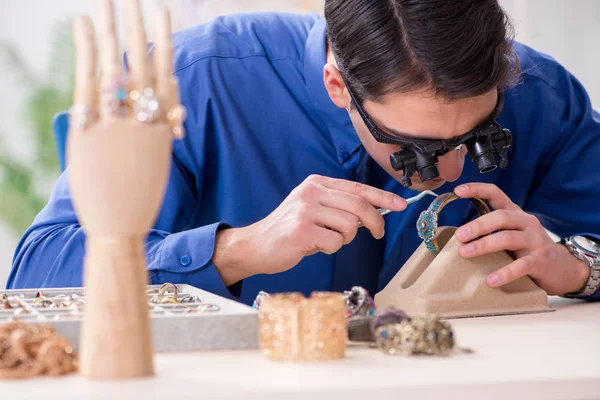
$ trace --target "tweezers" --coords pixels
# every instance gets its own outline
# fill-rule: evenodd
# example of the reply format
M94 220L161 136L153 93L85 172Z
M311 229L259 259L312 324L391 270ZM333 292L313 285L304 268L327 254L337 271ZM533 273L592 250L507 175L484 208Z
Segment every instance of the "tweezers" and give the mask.
M409 205L418 201L424 197L428 195L435 197L439 196L434 192L430 190L427 190L420 193L416 196L406 199L405 199L408 205ZM383 216L393 212L393 211L388 209L382 208L378 208L377 211ZM359 221L359 226L363 226L361 221L360 223Z

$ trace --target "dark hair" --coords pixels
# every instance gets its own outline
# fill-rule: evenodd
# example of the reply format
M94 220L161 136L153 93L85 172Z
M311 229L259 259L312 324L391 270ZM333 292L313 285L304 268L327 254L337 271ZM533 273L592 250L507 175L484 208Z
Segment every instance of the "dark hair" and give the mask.
M377 101L384 95L395 92L405 92L421 89L428 89L450 101L480 95L495 88L506 88L517 82L520 72L519 62L512 48L514 35L510 20L496 0L325 0L325 16L328 24L327 39L346 82L361 101L368 100Z

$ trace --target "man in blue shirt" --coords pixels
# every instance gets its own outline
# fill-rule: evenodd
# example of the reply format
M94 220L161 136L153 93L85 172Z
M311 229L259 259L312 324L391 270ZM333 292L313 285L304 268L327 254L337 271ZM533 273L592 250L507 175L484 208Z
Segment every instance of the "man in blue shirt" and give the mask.
M467 202L454 202L440 218L440 225L462 226L455 235L466 244L459 251L466 258L503 249L515 253L516 261L488 277L487 284L497 287L527 274L550 294L579 293L589 280L591 268L547 236L544 227L561 236L600 232L597 200L600 195L600 175L595 170L600 149L600 119L581 84L554 60L512 40L506 17L496 0L409 1L325 0L325 17L268 13L225 17L175 34L175 66L183 103L188 111L185 139L174 144L171 175L159 218L148 236L146 249L151 283L185 283L250 304L258 292L344 290L359 284L373 293L384 287L421 242L414 225L427 200L406 208L404 199L426 189L485 198L495 211L467 224L474 214ZM85 236L77 220L68 191L68 168L58 181L49 202L18 243L8 288L81 286ZM459 138L490 120L502 105L498 123L512 132L513 142L508 151L508 167L482 175L475 164L464 161L468 146L457 146L437 159L439 176L395 171L388 158L402 148L393 139L409 143L421 138L437 140ZM382 217L376 210L377 206L402 211ZM368 229L358 229L359 220Z

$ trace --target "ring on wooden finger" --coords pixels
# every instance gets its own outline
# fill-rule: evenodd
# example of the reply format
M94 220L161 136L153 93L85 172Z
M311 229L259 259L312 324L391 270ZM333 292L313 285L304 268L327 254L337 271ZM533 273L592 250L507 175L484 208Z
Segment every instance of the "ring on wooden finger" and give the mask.
M109 111L110 116L117 118L125 118L129 116L131 108L128 99L125 79L119 76L115 76L108 84L102 87L101 94L101 102L104 108Z
M167 120L175 138L180 139L185 136L185 130L183 125L187 116L187 110L183 105L179 104L167 111Z

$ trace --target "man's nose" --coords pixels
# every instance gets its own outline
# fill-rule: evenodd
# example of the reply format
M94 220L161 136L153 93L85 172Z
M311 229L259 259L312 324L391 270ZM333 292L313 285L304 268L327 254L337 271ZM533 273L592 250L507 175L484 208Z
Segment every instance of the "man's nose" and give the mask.
M457 180L460 176L463 170L465 154L466 154L466 150L464 146L459 150L452 151L445 155L439 158L438 163L438 167L439 173L441 178L448 182L453 182Z

